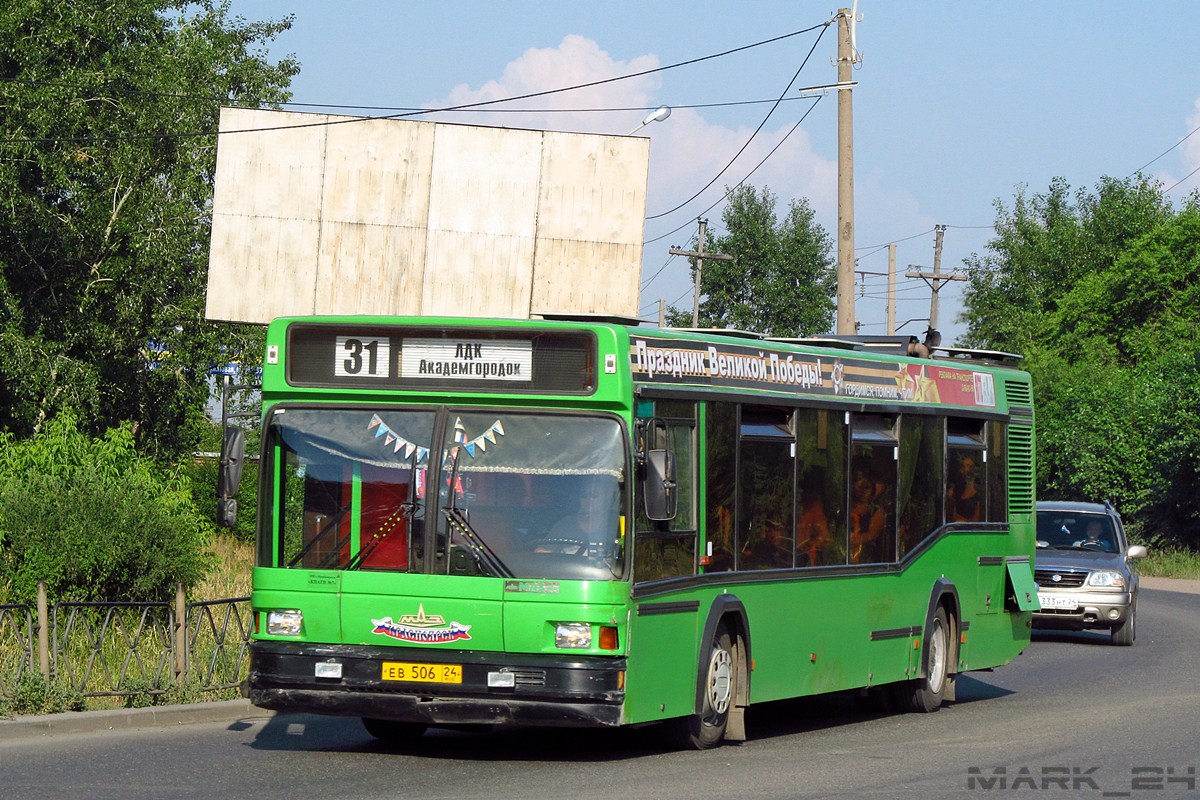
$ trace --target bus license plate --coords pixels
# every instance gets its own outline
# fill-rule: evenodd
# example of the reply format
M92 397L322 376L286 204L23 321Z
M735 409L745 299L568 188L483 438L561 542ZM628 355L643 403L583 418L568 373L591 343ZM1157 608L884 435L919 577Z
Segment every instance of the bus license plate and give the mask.
M382 667L382 680L389 681L462 684L462 666L455 664L436 664L401 662L383 662Z

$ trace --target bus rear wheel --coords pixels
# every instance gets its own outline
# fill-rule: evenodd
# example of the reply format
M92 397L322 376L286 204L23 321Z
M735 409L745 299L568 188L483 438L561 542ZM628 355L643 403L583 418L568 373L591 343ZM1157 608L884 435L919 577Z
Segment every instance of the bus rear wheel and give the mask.
M924 713L934 712L941 706L952 678L950 673L954 649L953 628L948 614L944 606L939 606L925 634L927 650L926 673L924 677L895 684L895 701L899 709Z
M406 744L414 742L423 735L427 727L424 723L405 722L365 717L361 719L364 727L370 735L381 741L391 744Z
M701 707L699 712L671 721L673 738L678 745L686 749L704 750L720 744L725 735L734 698L738 679L733 637L726 623L720 623L715 632L706 661L701 663L702 697Z

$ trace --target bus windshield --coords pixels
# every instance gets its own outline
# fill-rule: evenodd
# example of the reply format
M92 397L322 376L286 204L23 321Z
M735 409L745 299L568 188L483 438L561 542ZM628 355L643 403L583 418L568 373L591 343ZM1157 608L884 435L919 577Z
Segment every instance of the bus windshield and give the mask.
M278 544L262 550L266 563L287 568L373 570L513 578L615 580L624 574L627 452L620 424L608 417L470 409L286 409L271 414L266 451L269 460L267 496L277 498L271 530Z

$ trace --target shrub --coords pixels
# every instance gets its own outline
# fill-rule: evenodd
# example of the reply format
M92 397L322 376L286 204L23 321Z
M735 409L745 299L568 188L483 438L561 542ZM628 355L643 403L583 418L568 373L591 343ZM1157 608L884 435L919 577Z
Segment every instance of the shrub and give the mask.
M176 470L169 470L137 454L129 426L111 430L100 440L81 434L69 414L48 422L43 433L22 443L0 436L0 583L10 585L10 602L35 603L37 582L45 580L52 597L75 600L142 601L170 598L176 581L191 587L203 579L210 558L206 553L213 526L197 512L187 480Z
M81 693L57 681L47 681L40 672L27 671L21 677L13 697L6 702L10 715L32 715L60 713L70 711L82 711L86 709L86 700Z

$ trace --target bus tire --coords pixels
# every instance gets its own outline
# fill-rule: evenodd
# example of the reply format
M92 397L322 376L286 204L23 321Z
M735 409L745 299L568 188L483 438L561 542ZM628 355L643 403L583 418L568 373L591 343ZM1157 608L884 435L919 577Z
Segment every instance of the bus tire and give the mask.
M897 707L902 710L924 713L929 713L937 710L949 693L952 677L950 673L954 648L953 626L945 606L939 605L925 634L926 646L925 673L924 677L895 684L895 698Z
M378 740L391 744L408 744L414 742L423 735L427 727L424 723L398 721L363 717L362 723L367 732Z
M736 695L738 673L734 639L726 622L720 622L716 628L707 657L701 664L699 679L703 681L701 708L696 713L671 721L675 743L685 749L703 750L718 746L724 738Z

